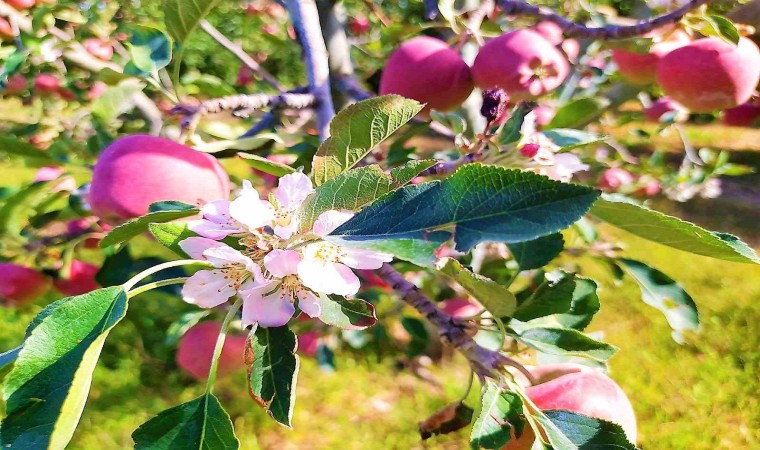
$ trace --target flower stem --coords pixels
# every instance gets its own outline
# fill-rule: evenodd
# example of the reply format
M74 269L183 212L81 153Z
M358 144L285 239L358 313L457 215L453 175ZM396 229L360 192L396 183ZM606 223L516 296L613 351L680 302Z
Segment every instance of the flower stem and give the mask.
M189 277L178 277L164 280L161 280L143 285L136 288L132 290L128 293L128 297L131 298L153 289L165 286L184 283Z
M174 267L189 265L203 265L207 267L212 267L212 264L208 262L190 259L186 259L184 260L179 260L166 262L145 270L139 273L122 285L125 291L129 292L138 282L147 277L164 269Z
M221 329L216 342L212 359L212 364L209 371L205 393L210 394L216 378L219 360L225 342L228 329L231 322L242 305L243 300L242 298L238 298L229 310L222 324Z

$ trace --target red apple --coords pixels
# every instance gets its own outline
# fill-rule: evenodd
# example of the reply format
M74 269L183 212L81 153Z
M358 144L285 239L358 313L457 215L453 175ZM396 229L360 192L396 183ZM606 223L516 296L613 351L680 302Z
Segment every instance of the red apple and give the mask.
M469 95L473 87L470 69L457 52L453 50L443 41L425 36L418 36L403 43L389 58L385 65L380 82L380 95L396 94L428 104L423 111L423 115L433 109L445 111L458 107Z
M716 37L706 37L672 51L663 57L657 68L657 80L665 93L676 101L694 112L707 112L735 107L749 100L753 93L760 79L760 51L754 43L746 38L741 38L737 47Z
M684 122L688 117L688 111L682 106L670 98L666 96L654 101L644 112L646 120L654 122L658 122L661 120L662 116L668 113L675 113L673 119L676 122Z
M319 343L319 333L315 331L309 331L299 334L298 339L298 347L297 352L305 356L312 357L316 355L318 349Z
M41 95L48 95L57 94L61 87L61 82L58 77L52 74L42 73L37 75L34 79L34 92Z
M637 436L636 418L632 405L623 390L611 379L600 372L583 366L572 364L552 364L531 369L531 373L536 377L538 384L526 388L526 394L536 406L543 410L553 410L558 409L567 410L591 417L616 423L622 426L630 442L635 443ZM530 427L526 426L523 435L507 444L503 450L530 450L536 437Z
M71 265L69 277L65 279L57 279L53 281L55 288L62 293L68 296L74 296L84 294L100 288L100 286L95 279L95 276L99 270L99 266L78 260L73 260Z
M146 214L150 204L158 201L175 200L193 204L228 198L230 193L230 180L223 168L213 157L167 139L145 135L133 135L117 139L101 153L95 166L89 194L89 199L93 212L106 220L115 221L133 218Z
M238 86L244 87L254 82L255 81L254 74L251 68L245 65L240 67L238 72L236 81Z
M0 16L0 41L8 39L13 39L15 36L13 29L9 22L4 18Z
M723 111L723 115L722 122L726 125L742 127L749 127L757 124L758 120L760 117L760 105L756 102L751 101Z
M31 268L12 263L4 262L0 262L0 306L16 307L33 301L46 293L50 286L50 282L48 278L36 270Z
M656 82L656 73L658 64L666 54L674 50L688 44L691 38L683 31L677 30L670 33L665 40L652 45L648 53L639 53L621 49L615 49L612 53L612 59L617 66L620 73L625 79L634 84L648 84Z
M84 46L87 52L96 57L103 60L110 60L113 56L114 51L112 45L108 41L96 38L89 38L84 41Z
M598 182L598 188L609 191L616 191L622 187L633 183L635 179L632 174L624 169L616 168L610 168L603 172Z
M36 0L6 0L5 2L9 5L18 10L21 10L29 8L35 5L36 4Z
M523 29L510 32L489 41L481 48L474 62L472 71L475 84L484 90L498 87L505 90L513 101L533 99L557 88L569 74L570 66L565 56L541 35L534 31Z
M6 85L4 89L4 93L8 95L17 95L24 92L27 88L27 80L22 74L16 74L8 78Z
M362 16L358 16L349 20L348 27L349 32L354 35L359 36L365 34L369 31L371 26L370 21L366 17Z
M439 305L439 308L445 313L457 318L465 318L475 316L483 312L483 308L479 305L465 298L453 298L442 301Z
M206 321L198 324L189 329L180 339L176 359L178 366L193 377L200 380L204 380L208 377L214 350L221 327L220 322ZM217 374L223 376L233 373L245 367L244 358L246 339L244 335L228 333L220 356Z

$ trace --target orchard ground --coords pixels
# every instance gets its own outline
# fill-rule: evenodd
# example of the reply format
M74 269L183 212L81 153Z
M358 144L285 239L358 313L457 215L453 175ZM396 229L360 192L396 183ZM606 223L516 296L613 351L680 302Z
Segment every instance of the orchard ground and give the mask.
M579 260L587 274L601 282L602 309L589 330L605 330L605 340L623 349L611 361L612 375L630 396L639 420L639 442L642 449L747 449L760 447L760 381L757 376L760 371L760 268L689 255L619 233L630 255L670 272L696 300L702 312L703 332L682 346L671 340L668 324L660 313L639 301L638 287L628 279L617 287L605 269L590 261ZM303 357L292 432L271 421L262 410L252 407L245 389L244 373L222 380L215 390L233 418L243 449L380 449L401 448L459 449L468 447L467 431L432 438L424 444L417 438L417 422L462 394L462 379L467 377L464 360L457 358L430 369L443 385L442 390L406 371L397 373L393 358L367 360L352 354L336 354L337 373L321 372L314 360ZM116 328L107 342L93 381L93 388L80 425L69 449L132 448L131 431L156 413L202 393L203 385L174 369L173 347L164 343L164 331L179 314L193 309L179 298L157 292L135 300L123 325ZM690 219L722 231L734 231L757 247L760 243L756 211L742 217L706 216L687 204ZM6 325L0 339L0 350L10 349L21 341L25 326L51 297L21 310L0 309L0 321ZM698 144L731 149L731 143L745 147L759 140L737 139L736 133L758 133L717 126L711 133L692 131L691 138ZM13 186L33 178L34 170L0 165L6 185ZM741 158L759 158L758 148L733 148L742 151ZM146 239L137 248L146 253L161 251ZM478 404L476 389L467 398L471 406ZM666 139L658 139L657 146L675 144ZM726 229L728 222L741 228Z

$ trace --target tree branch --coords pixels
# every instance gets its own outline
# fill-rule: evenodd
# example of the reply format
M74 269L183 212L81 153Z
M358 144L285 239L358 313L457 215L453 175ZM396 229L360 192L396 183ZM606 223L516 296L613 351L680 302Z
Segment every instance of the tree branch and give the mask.
M601 39L619 39L640 36L660 27L680 21L688 12L706 3L710 0L692 0L685 5L668 13L649 19L638 24L625 26L617 25L607 25L603 27L589 27L583 24L572 21L559 15L549 8L531 5L523 1L509 0L500 0L499 4L504 14L516 16L529 16L555 23L561 27L566 37Z
M517 369L533 382L534 378L520 363L502 354L485 348L476 343L470 334L470 325L466 322L453 317L439 309L435 303L422 294L417 286L407 280L389 264L385 264L376 272L384 278L407 304L413 307L437 327L442 341L455 347L467 357L474 371L482 379L487 377L494 378L498 377L498 372L502 371L506 365Z
M249 68L278 91L283 93L283 89L274 76L269 73L264 69L254 60L238 45L232 42L217 29L206 20L202 20L199 25L203 30L224 47L236 56Z
M329 124L335 114L330 87L330 69L328 61L328 55L324 39L322 35L317 6L315 0L287 0L286 4L295 29L303 48L309 84L309 91L317 100L316 113L316 124L320 139L323 141L329 137Z

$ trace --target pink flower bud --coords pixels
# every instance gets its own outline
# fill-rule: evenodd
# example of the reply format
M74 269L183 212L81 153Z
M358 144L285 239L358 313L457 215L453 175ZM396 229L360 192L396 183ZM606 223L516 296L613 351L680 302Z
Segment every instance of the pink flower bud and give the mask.
M532 158L536 156L540 149L540 145L536 143L530 143L520 147L519 152L524 156L528 158Z
M634 177L631 173L623 169L617 168L610 168L603 172L603 173L599 180L598 185L602 190L616 191L621 187L633 183Z

